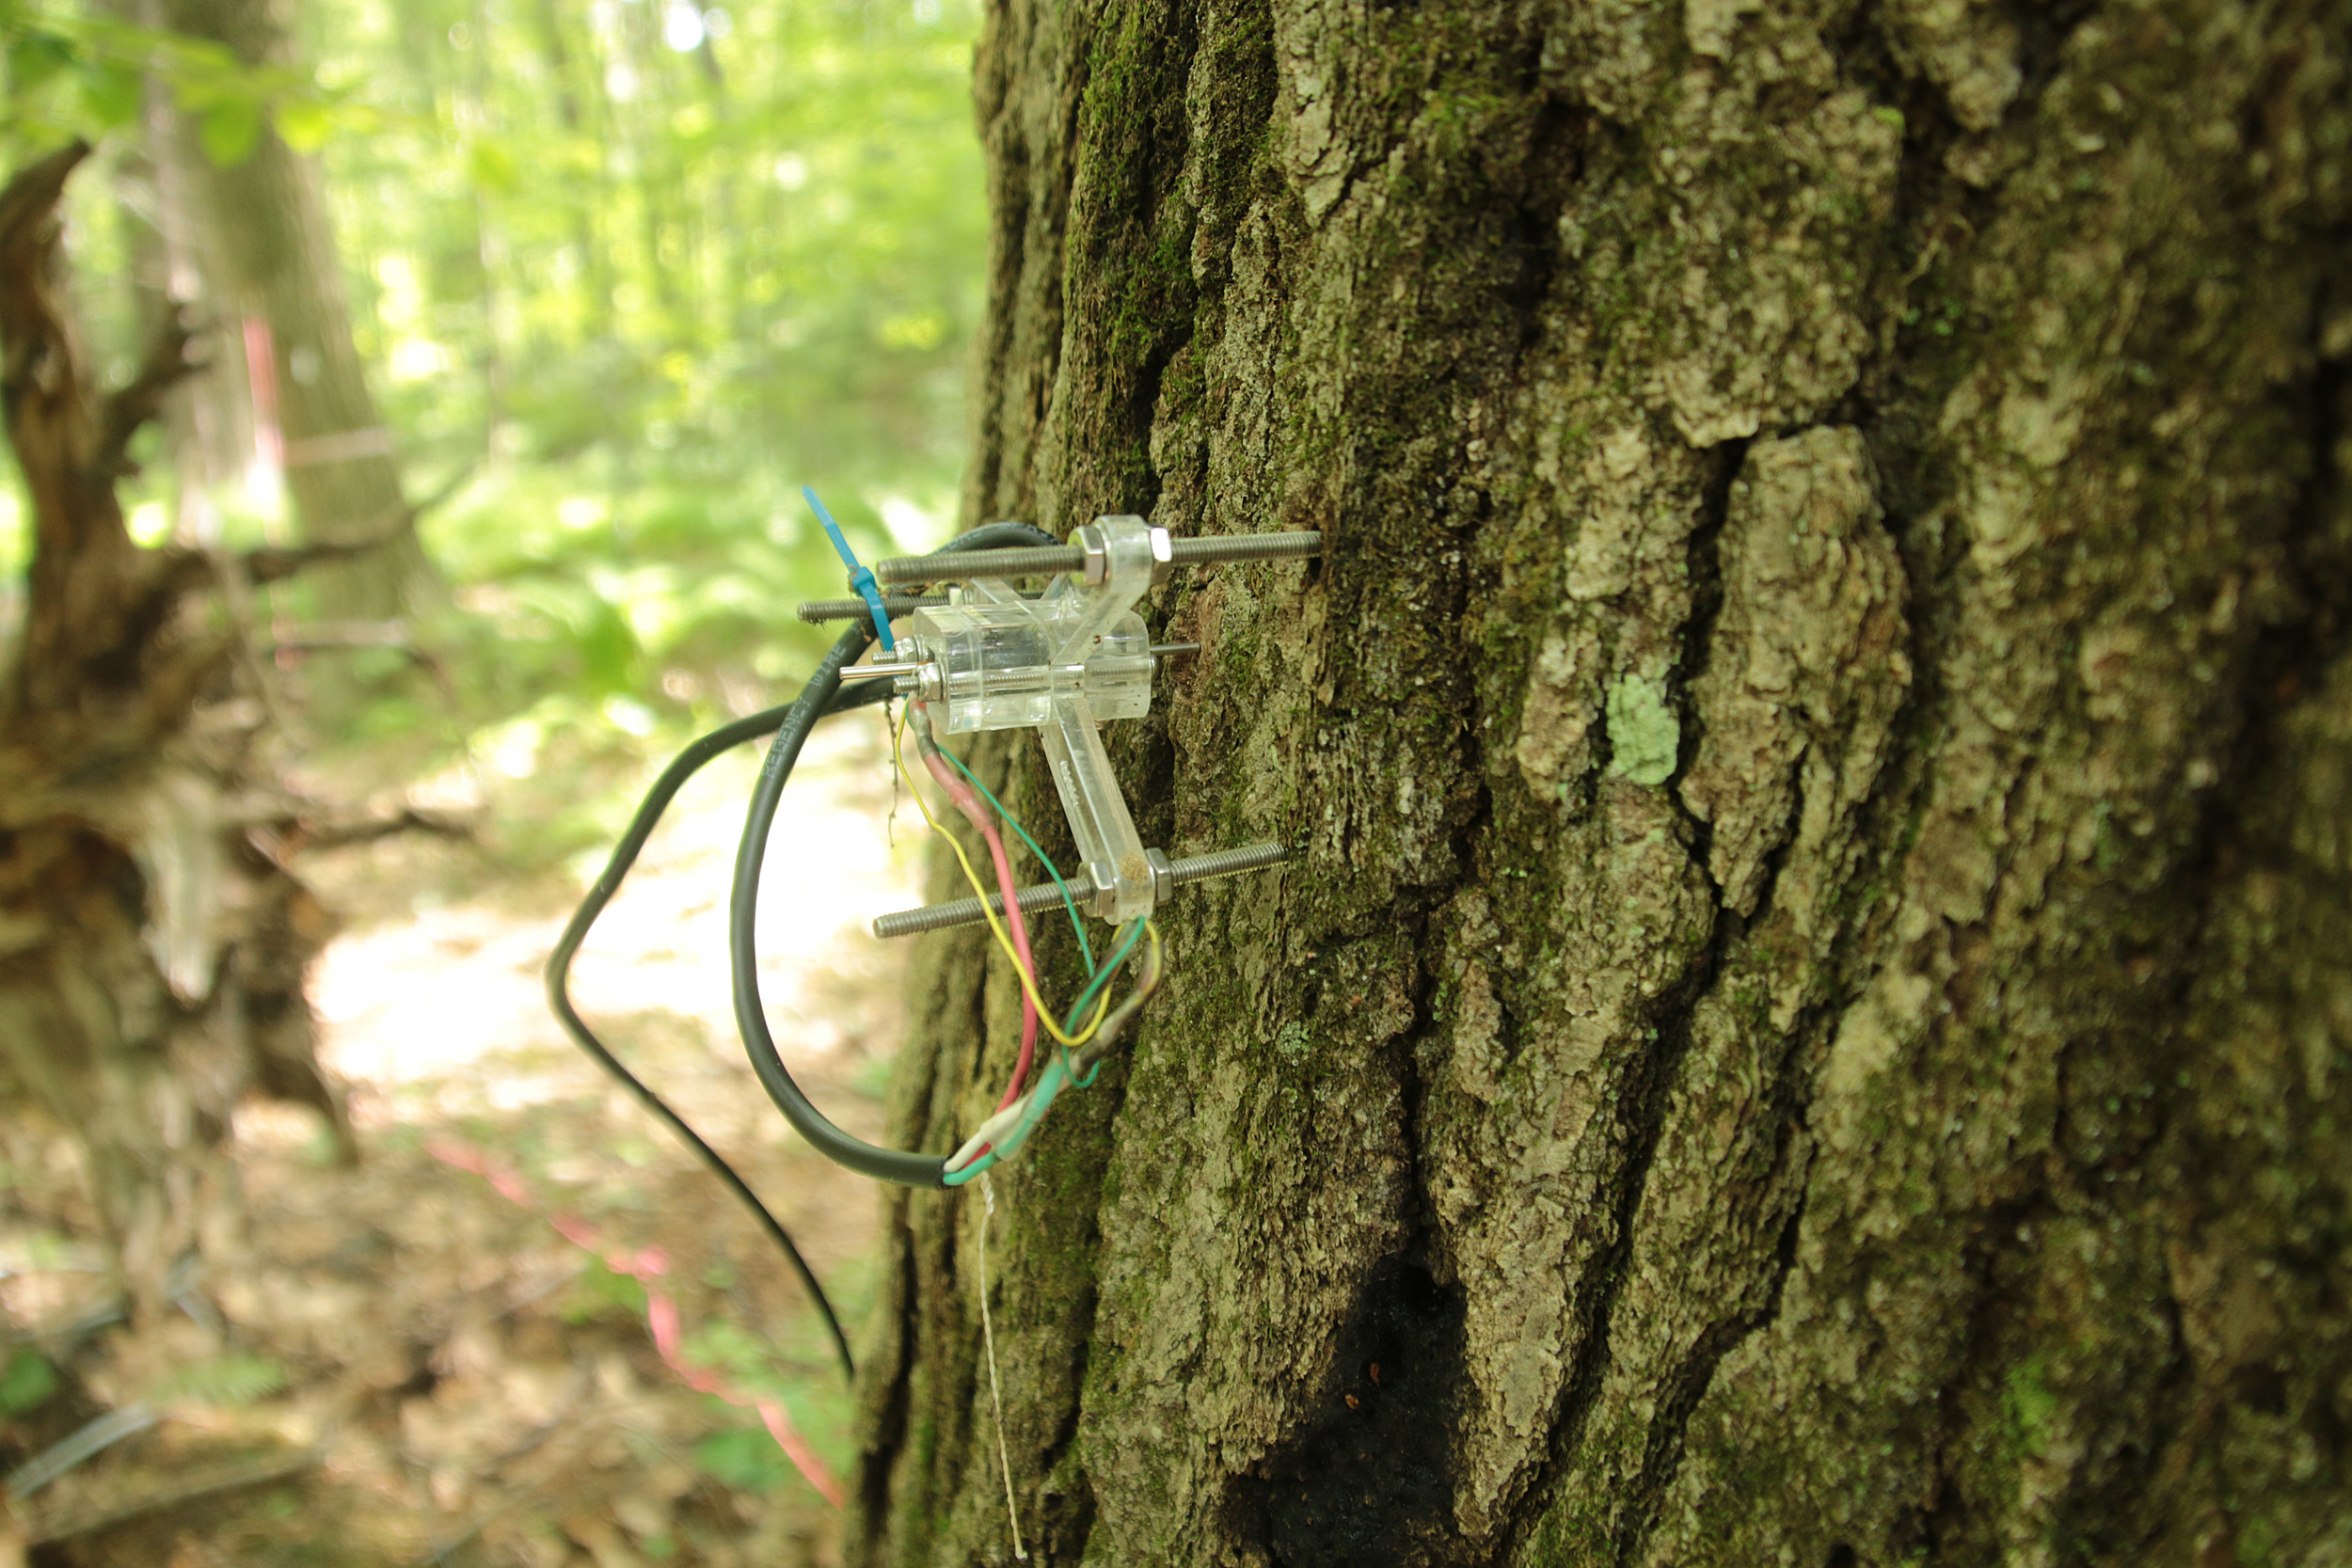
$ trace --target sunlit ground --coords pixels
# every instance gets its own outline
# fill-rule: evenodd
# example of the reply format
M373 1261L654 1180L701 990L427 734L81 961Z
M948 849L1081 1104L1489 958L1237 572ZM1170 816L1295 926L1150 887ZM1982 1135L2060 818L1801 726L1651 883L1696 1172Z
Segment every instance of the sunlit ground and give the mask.
M364 1158L345 1170L310 1112L261 1103L240 1116L237 1148L247 1217L239 1234L214 1238L211 1271L172 1323L117 1342L91 1390L112 1407L145 1399L165 1419L51 1488L51 1508L156 1490L246 1453L277 1455L289 1472L134 1514L74 1544L74 1562L520 1563L542 1567L832 1562L836 1518L751 1412L683 1386L648 1334L645 1290L554 1228L562 1216L606 1256L630 1262L660 1249L653 1288L678 1310L685 1357L745 1397L772 1396L833 1473L847 1479L849 1404L813 1311L769 1244L689 1154L564 1039L545 1011L539 971L567 911L559 887L528 896L486 879L476 895L446 895L472 850L406 838L311 860L302 869L349 923L313 974L327 1064L347 1084ZM577 963L580 1010L769 1199L857 1328L872 1289L877 1192L804 1149L769 1106L735 1045L724 964L725 887L757 749L714 766L683 797ZM818 731L784 801L762 894L762 946L773 1032L795 1076L849 1129L872 1137L900 1016L900 952L864 933L867 917L915 901L918 835L901 812L893 849L880 721L848 720ZM86 1257L24 1243L4 1291L19 1321L56 1322L96 1284ZM513 1195L457 1164L512 1173Z
M547 1009L540 971L569 910L523 918L499 901L419 908L411 920L389 920L345 933L315 971L312 994L326 1035L329 1066L371 1091L434 1081L478 1082L500 1109L531 1102L532 1085L512 1073L467 1071L494 1053L554 1046L562 1063L586 1065L564 1040ZM792 1064L825 1065L875 1024L859 999L892 990L898 954L865 934L866 919L914 897L909 834L900 828L895 852L884 822L891 800L879 722L844 719L813 735L779 811L762 881L758 933L771 1030ZM728 882L758 751L753 747L712 765L677 802L576 962L573 996L584 1014L602 1018L658 1012L701 1028L713 1043L719 1077L756 1093L736 1050L725 949Z

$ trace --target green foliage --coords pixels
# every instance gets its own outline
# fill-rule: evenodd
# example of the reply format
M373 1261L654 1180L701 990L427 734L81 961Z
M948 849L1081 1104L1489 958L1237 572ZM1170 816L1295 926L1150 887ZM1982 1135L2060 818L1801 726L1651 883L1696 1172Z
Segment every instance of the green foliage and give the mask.
M215 164L229 167L244 161L257 145L262 125L262 105L250 97L239 95L225 97L202 109L199 118L199 139L205 152Z
M144 84L159 83L212 159L233 164L272 135L320 158L359 349L415 498L448 493L425 516L424 540L454 588L455 616L420 629L448 684L391 679L413 667L383 649L329 654L389 693L342 738L518 758L527 768L598 769L621 784L629 757L790 683L828 638L791 616L795 600L840 593L841 570L797 493L814 483L866 556L929 546L947 529L964 450L963 366L980 309L986 220L968 91L977 0L694 9L676 0L598 0L580 7L453 0L314 0L294 11L294 65L246 67L218 45L119 23L89 0L0 0L8 82L0 141L17 161L77 134L100 138L101 158L67 193L76 302L107 380L128 376L153 305L129 282L156 254L137 139ZM224 545L285 537L282 499L232 475L205 498ZM167 460L125 486L135 537L153 544L190 513ZM567 853L604 830L582 791L532 829L532 856ZM22 571L29 520L12 471L0 481L0 572ZM241 383L244 353L230 320L201 345L218 376ZM302 616L300 588L271 591L272 617Z
M6 91L0 98L0 149L10 167L76 136L93 139L137 126L146 77L151 75L199 125L200 145L216 163L230 166L249 155L264 126L273 120L293 146L315 149L337 128L368 131L381 123L373 110L342 95L326 95L304 73L275 67L248 65L221 44L127 23L102 12L36 0L0 0L0 63L5 63Z
M711 1315L688 1334L683 1353L690 1363L718 1371L728 1387L743 1394L776 1400L787 1409L794 1423L825 1461L839 1469L851 1462L852 1407L834 1364L831 1343L813 1309L788 1314L775 1341L752 1331L735 1317ZM767 1490L778 1484L791 1468L755 1413L712 1397L709 1413L728 1425L697 1448L697 1460L716 1480L749 1490ZM839 1269L828 1282L847 1321L856 1323L871 1294L870 1264Z
M694 1450L695 1463L707 1473L723 1484L745 1492L767 1493L782 1484L790 1468L787 1462L765 1429L755 1425L713 1433L697 1442Z
M0 1369L0 1415L16 1416L37 1409L56 1394L61 1383L52 1364L31 1346L20 1344L13 1349L4 1369Z
M565 1323L577 1326L602 1320L639 1322L646 1309L644 1287L634 1278L608 1268L601 1260L592 1258L569 1286L557 1307L558 1315Z
M304 12L326 91L366 90L387 119L382 135L331 139L323 155L351 271L358 341L420 478L472 466L470 482L429 518L426 539L486 640L469 649L477 714L542 714L550 696L591 705L617 696L682 720L723 680L766 686L803 667L824 639L791 618L794 600L839 591L840 570L797 492L813 483L867 554L929 545L951 514L963 448L962 366L979 309L984 232L979 154L968 123L972 0L881 9L812 3L701 12L648 0L509 9L461 0L329 0Z
M284 1364L267 1356L230 1353L184 1364L163 1376L150 1391L150 1398L158 1402L182 1402L230 1408L248 1405L285 1388L289 1375Z

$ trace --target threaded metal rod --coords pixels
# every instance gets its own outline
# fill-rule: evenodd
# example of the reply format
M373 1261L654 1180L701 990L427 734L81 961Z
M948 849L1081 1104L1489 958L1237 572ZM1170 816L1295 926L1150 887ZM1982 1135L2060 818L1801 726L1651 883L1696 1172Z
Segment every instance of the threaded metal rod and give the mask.
M870 618L868 605L861 597L802 602L796 613L803 622L812 624ZM918 610L945 607L950 603L948 596L941 594L915 596L890 595L883 599L885 614L893 619ZM1032 601L1040 596L1034 594L1023 594L1018 597Z
M1081 569L1084 554L1075 546L1029 546L995 549L984 552L958 552L879 560L872 564L876 578L882 584L962 580L976 577L1010 578L1040 576ZM984 567L969 558L984 553L987 559Z
M1170 884L1176 886L1272 866L1290 859L1292 847L1279 842L1218 851L1171 862L1168 867ZM982 900L975 896L878 916L871 924L875 936L887 939L982 922L984 918ZM1058 906L1063 898L1060 889L1051 883L1019 890L1015 898L1024 914L1031 914ZM991 894L986 900L987 911L1001 914L1004 907L1002 894ZM1085 890L1073 886L1073 895L1083 897Z
M798 608L798 618L805 623L814 624L866 618L869 614L867 603L860 597L802 602ZM928 595L919 597L885 596L883 603L885 613L893 618L915 610L943 606L948 602L945 595Z
M1323 539L1319 530L1257 534L1177 537L1170 540L1170 561L1175 565L1212 563L1221 562L1300 559L1318 555Z
M878 582L887 584L1036 576L1082 570L1084 554L1077 546L1039 546L882 559L872 567ZM1170 540L1170 563L1174 565L1302 558L1319 553L1322 534L1316 531L1247 535L1218 535L1177 538Z

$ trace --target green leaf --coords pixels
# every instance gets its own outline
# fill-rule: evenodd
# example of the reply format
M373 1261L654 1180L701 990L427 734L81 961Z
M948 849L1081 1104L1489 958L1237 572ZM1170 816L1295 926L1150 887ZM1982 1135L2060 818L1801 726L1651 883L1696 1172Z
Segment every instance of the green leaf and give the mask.
M577 1326L606 1318L631 1322L642 1317L646 1304L643 1285L633 1277L615 1272L593 1257L558 1305L557 1313L566 1324Z
M333 117L326 106L311 99L294 98L280 101L274 105L273 118L278 132L290 148L300 153L314 152L326 142L333 128Z
M82 73L82 96L86 110L100 128L109 129L132 123L138 116L142 101L142 82L138 71L119 61L104 60L87 63Z
M4 1370L0 1370L0 1413L13 1416L33 1410L47 1402L58 1389L60 1381L51 1363L29 1345L19 1345L13 1351Z
M222 98L202 112L199 123L199 142L206 155L216 167L231 167L243 162L256 147L263 124L261 105L252 98L230 96Z
M6 53L11 87L19 94L29 91L74 62L72 43L56 36L36 30L27 30L8 40Z
M704 1471L725 1485L740 1491L762 1493L775 1489L785 1479L785 1463L776 1446L762 1429L726 1431L704 1438L694 1449L694 1459Z
M629 692L635 689L635 666L640 647L632 627L618 607L599 600L586 625L580 628L577 645L580 657L582 682L592 691L602 694Z
M498 142L487 138L477 138L468 147L466 169L468 179L478 190L492 194L510 194L520 187L519 167L515 156Z

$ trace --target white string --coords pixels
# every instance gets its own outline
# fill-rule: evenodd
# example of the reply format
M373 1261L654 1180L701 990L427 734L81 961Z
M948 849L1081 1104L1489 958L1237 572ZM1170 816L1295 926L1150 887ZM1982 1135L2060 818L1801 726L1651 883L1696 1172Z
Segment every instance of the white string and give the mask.
M1028 1559L1021 1538L1004 1428L1001 1396L988 1298L987 1240L995 1209L990 1177L984 1173L979 1179L984 1201L984 1215L980 1234L978 1253L979 1297L996 1437L1015 1557L1024 1562Z

